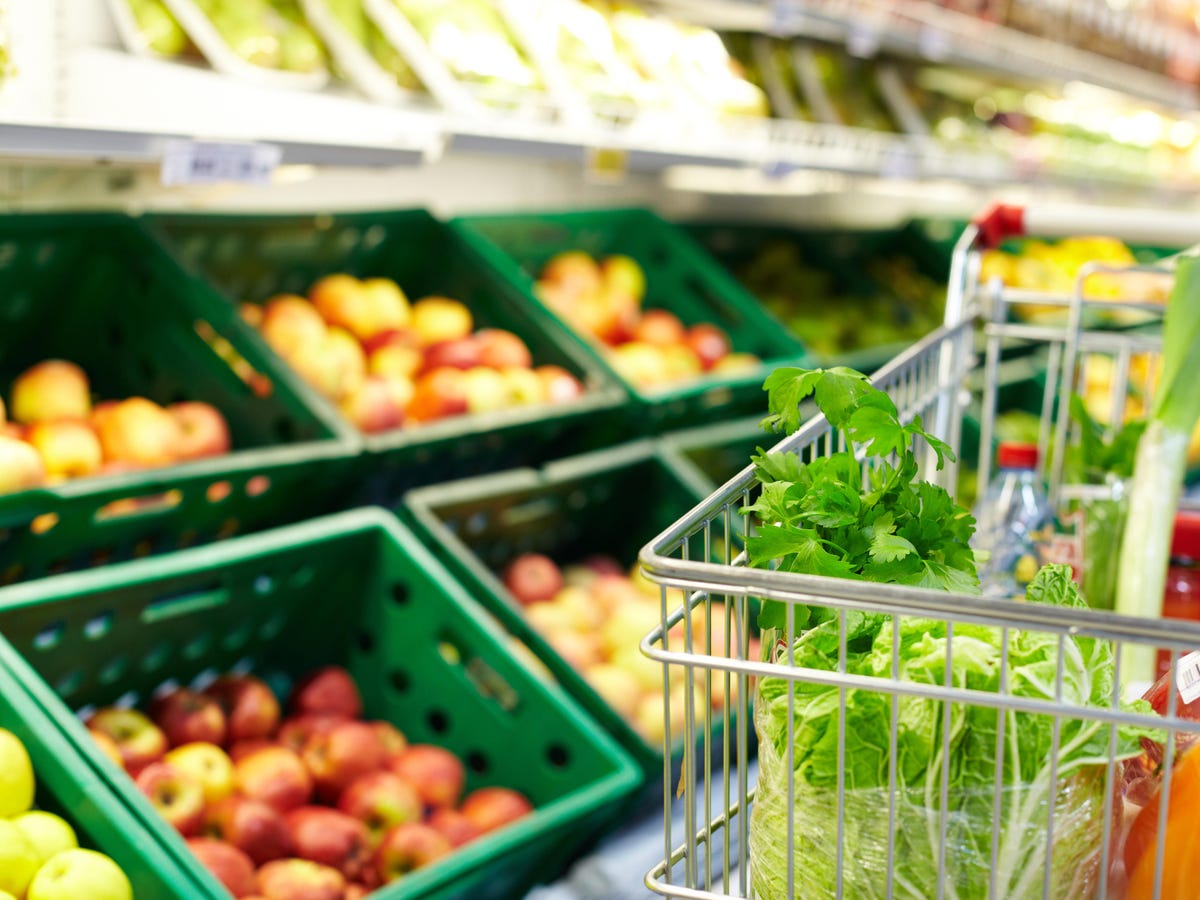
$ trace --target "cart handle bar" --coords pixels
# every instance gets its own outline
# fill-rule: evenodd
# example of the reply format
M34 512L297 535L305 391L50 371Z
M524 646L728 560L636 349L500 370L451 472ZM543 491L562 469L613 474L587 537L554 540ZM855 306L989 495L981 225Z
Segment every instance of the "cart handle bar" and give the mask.
M978 232L977 242L984 247L995 247L1008 238L1029 235L1060 237L1085 234L1109 236L1135 242L1157 244L1179 248L1188 247L1200 241L1200 214L1155 210L1135 210L1095 207L1027 207L995 203L973 220Z

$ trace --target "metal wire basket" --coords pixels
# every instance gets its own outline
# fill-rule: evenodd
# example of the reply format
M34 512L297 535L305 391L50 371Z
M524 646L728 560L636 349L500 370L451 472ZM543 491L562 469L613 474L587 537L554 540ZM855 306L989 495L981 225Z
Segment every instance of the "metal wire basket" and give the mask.
M646 875L646 886L659 895L687 898L774 897L1120 897L1125 889L1118 845L1131 765L1117 758L1131 728L1151 729L1163 756L1162 797L1169 797L1177 742L1200 734L1200 723L1177 715L1185 701L1171 688L1163 716L1130 705L1119 667L1123 649L1137 645L1168 651L1172 687L1185 669L1183 655L1200 646L1200 624L1128 618L1112 613L750 568L744 555L727 548L722 562L712 562L712 547L728 547L753 523L743 511L755 495L756 480L749 466L644 548L640 558L646 574L662 587L662 623L642 642L642 652L663 665L665 722L682 721L684 746L703 740L703 753L688 754L678 787L664 770L664 859ZM1183 247L1198 236L1196 221L1168 215L1111 217L1004 209L967 228L955 250L946 323L872 376L904 417L921 416L927 429L957 447L969 376L982 374L984 415L978 478L988 482L1001 351L1042 353L1047 372L1039 441L1054 499L1087 493L1085 488L1063 483L1063 454L1072 433L1066 399L1085 382L1094 359L1107 359L1107 398L1114 422L1126 411L1133 371L1159 353L1170 259L1148 267L1081 270L1074 296L1034 295L979 281L981 251L1012 235L1108 234ZM915 809L908 755L915 732L905 715L929 716L930 758L949 761L965 734L983 746L993 774L970 788L975 818L963 817L965 789L949 764L925 766L923 808ZM760 736L759 765L783 771L768 800L777 819L771 852L753 854L756 804L766 810L747 751L755 682L786 720L786 731ZM836 665L820 667L797 662L794 611L808 605L832 610L837 634ZM917 619L945 639L941 678L916 681L902 664L901 633ZM892 637L890 659L866 675L847 663L856 626L866 614ZM756 598L787 603L788 625L762 659L751 657L751 602ZM809 461L846 448L824 419L815 416L775 447ZM814 792L811 756L796 758L798 733L811 745L810 700L834 704L821 739L833 759L820 794ZM992 635L997 684L981 687L962 676L967 636ZM1047 646L1041 693L1021 690L1013 642L1040 641ZM1023 783L1012 743L1039 729L1048 743L1038 784ZM1112 681L1082 694L1076 681L1078 649L1113 655ZM1058 320L1033 324L1010 321L1013 305L1030 303L1063 310ZM1102 272L1129 288L1131 294L1100 302L1088 296L1089 280ZM1013 854L1005 828L1022 804L1037 833L1019 835L1025 851ZM1093 327L1093 312L1134 311L1139 327ZM954 492L954 464L938 471L926 447L922 476ZM1164 841L1157 842L1152 896L1186 896L1164 890ZM1099 744L1085 765L1063 764L1083 734ZM1083 826L1070 799L1083 776L1091 780ZM858 773L865 760L877 768L876 789L862 790ZM682 798L684 834L672 834L672 806ZM1157 833L1164 834L1170 803L1158 807ZM1090 839L1084 854L1065 849L1082 835ZM678 588L690 601L675 607Z

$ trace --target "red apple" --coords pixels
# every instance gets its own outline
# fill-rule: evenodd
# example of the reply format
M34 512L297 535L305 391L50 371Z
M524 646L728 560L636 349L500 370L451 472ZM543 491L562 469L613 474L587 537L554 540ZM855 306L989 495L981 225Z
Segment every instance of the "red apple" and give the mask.
M283 746L280 742L266 738L250 738L233 742L230 746L228 753L231 760L235 763L254 752L270 747Z
M372 843L366 826L359 820L333 809L308 805L289 812L285 818L294 843L296 856L334 868L349 880L358 880L371 865Z
M170 465L178 459L182 438L182 433L176 420L164 409L146 398L132 397L119 403L103 415L94 419L97 432L106 460L122 460L146 466Z
M430 421L466 413L469 407L465 373L459 369L441 368L423 374L416 380L414 394L407 410L408 417L419 422Z
M701 323L689 329L686 336L686 343L698 357L702 366L705 371L711 370L716 363L730 352L731 348L729 339L725 332L714 325L706 323Z
M28 428L23 438L36 449L42 460L47 476L52 479L81 477L97 473L102 466L103 453L99 440L91 426L86 421L76 420L39 421Z
M473 792L464 799L460 810L463 815L484 833L492 831L519 819L532 811L532 804L521 794L508 788L498 787L484 787Z
M532 355L523 340L514 333L500 329L488 329L480 330L475 336L478 349L479 364L498 369L511 368L530 368L532 364Z
M108 757L114 764L120 768L124 769L124 761L120 749L115 741L106 734L93 729L89 729L89 734L104 755Z
M462 763L454 754L444 748L432 745L413 744L403 753L388 761L388 768L414 787L425 805L431 807L454 807L462 792L465 780L465 773Z
M232 794L234 783L234 772L232 760L221 748L209 743L192 743L182 745L165 754L164 761L185 775L201 784L206 802L212 803Z
M551 403L561 403L568 402L577 398L583 394L585 390L584 385L568 371L558 366L548 365L538 367L534 370L542 380L547 401Z
M582 565L593 571L598 575L623 575L626 571L617 560L610 556L600 554L596 554L588 557L582 561Z
M230 433L224 416L213 406L203 402L192 401L172 404L166 408L178 425L182 435L178 450L180 458L187 460L221 455L229 452L231 445Z
M225 716L215 701L209 697L189 689L179 689L154 700L150 708L151 715L161 728L172 746L198 742L219 745L224 744L227 733Z
M292 691L289 707L295 714L322 714L354 719L361 715L362 703L358 689L349 672L338 666L329 666L312 673L297 684Z
M686 338L686 328L677 316L665 310L651 309L643 314L634 331L634 340L659 346L683 343Z
M460 811L449 808L440 808L433 811L429 817L426 824L440 833L456 848L480 836L484 832Z
M382 720L369 723L374 729L389 759L403 752L408 746L407 740L401 731L391 724Z
M291 834L282 815L270 806L243 796L230 796L206 808L202 829L204 834L224 841L244 852L257 867L269 861L294 855L294 847Z
M481 365L481 346L473 336L436 343L426 348L421 372L428 372L441 368L449 368L467 370Z
M527 553L519 556L511 562L504 572L504 583L519 603L525 606L537 603L550 601L563 587L562 573L556 564L546 556L534 553Z
M86 373L74 363L60 360L45 360L19 374L12 384L10 413L13 420L23 425L62 419L86 420L91 412L90 387Z
M415 822L400 825L388 832L375 853L375 865L378 876L385 883L390 883L417 869L434 862L452 851L453 847L447 838L429 826Z
M335 715L310 714L291 717L283 721L275 738L279 744L299 754L313 735L327 732L341 722L348 721L346 717Z
M385 765L388 755L375 729L369 724L358 721L346 721L338 724L325 733L313 735L303 748L301 756L312 777L318 794L333 800L352 782L361 776L381 770Z
M155 762L145 767L136 777L137 786L163 818L185 836L191 836L198 832L203 820L204 810L204 793L201 784L185 775L169 764L162 762Z
M387 378L377 375L368 375L358 390L345 397L339 405L341 412L358 428L365 433L373 434L394 429L403 424L408 404L415 389L411 382Z
M256 881L253 863L244 853L224 842L210 838L192 838L187 841L187 846L200 862L236 899L253 895L256 889Z
M313 786L310 774L298 755L283 747L268 747L245 756L235 764L235 785L237 790L245 796L265 803L280 812L284 812L307 803L312 794Z
M416 790L406 781L389 771L378 771L359 777L342 792L338 802L339 810L364 823L370 833L373 845L378 843L386 832L396 825L411 821L419 821L423 810L421 800Z
M225 714L228 727L228 739L235 742L249 739L270 737L280 722L280 706L273 692L263 681L251 675L222 676L206 688L203 693L214 700Z
M166 736L151 720L137 710L111 707L97 711L86 723L89 729L105 735L115 743L120 753L126 770L132 773L162 758L168 748Z
M335 869L302 859L288 859L269 862L257 871L257 886L264 900L344 900L346 884L344 877Z

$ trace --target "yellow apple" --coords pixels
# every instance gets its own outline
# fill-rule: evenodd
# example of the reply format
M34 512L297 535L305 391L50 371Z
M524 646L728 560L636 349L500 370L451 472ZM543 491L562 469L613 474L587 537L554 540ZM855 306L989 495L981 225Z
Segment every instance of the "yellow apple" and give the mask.
M40 868L29 885L26 900L78 900L83 897L89 900L132 900L134 892L127 876L110 858L97 852L84 849L71 849L60 853Z
M61 419L86 419L91 411L89 380L83 370L73 363L60 360L46 360L28 369L16 378L12 387L11 417L18 422L27 425L39 421Z
M7 730L0 729L0 818L10 818L29 810L33 803L35 782L31 760L24 746L16 736Z
M24 813L13 819L13 823L33 848L37 856L39 868L59 852L78 847L78 841L72 827L60 817L44 811L35 810Z
M643 692L641 684L633 675L621 667L608 663L603 663L591 667L584 672L584 678L597 694L624 719L632 721L636 714L640 697Z
M15 437L0 435L0 494L18 491L40 486L46 483L47 474L41 457L33 446ZM4 775L0 774L0 785Z
M37 852L13 822L6 820L0 820L0 890L6 891L18 897L23 897L31 879L38 870L40 862Z

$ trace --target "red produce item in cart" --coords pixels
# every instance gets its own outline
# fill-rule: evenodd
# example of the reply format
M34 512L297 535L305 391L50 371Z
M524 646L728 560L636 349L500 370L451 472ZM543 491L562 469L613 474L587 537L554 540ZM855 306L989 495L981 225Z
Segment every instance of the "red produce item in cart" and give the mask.
M1143 696L1143 697L1159 715L1167 715L1169 703L1170 673L1161 677ZM1185 703L1183 697L1176 698L1175 714L1177 718L1200 721L1200 697ZM1148 738L1143 738L1142 743L1151 762L1155 768L1163 762L1164 746ZM1199 739L1199 734L1176 734L1176 759L1180 759L1183 753Z
M1197 811L1200 800L1200 751L1192 749L1183 756L1172 772L1163 851L1160 900L1190 900L1196 896L1200 875L1200 816ZM1137 815L1125 845L1124 859L1129 878L1127 900L1150 900L1154 897L1161 796L1160 791Z

